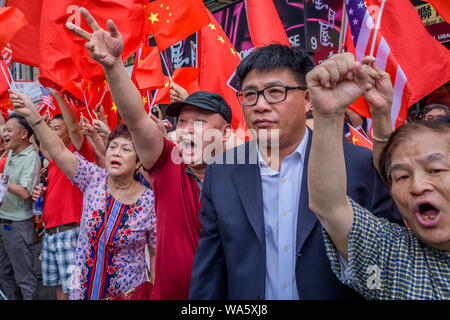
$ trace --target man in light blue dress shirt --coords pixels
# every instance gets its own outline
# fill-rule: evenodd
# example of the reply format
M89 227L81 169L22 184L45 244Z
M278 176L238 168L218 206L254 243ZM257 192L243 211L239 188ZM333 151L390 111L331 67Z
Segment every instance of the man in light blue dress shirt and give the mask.
M262 185L264 219L266 243L266 282L265 297L270 300L279 299L288 300L299 299L295 277L296 247L296 238L299 198L301 187L304 159L309 132L307 130L304 136L294 153L285 158L281 164L280 171L273 170L266 163L261 153L258 148L258 163L260 170Z

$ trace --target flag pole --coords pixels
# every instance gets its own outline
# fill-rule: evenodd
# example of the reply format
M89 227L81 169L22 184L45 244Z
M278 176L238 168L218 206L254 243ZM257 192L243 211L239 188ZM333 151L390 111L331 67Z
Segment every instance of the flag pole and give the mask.
M98 104L101 104L106 94L106 90L105 89L100 100Z
M381 19L385 4L386 0L382 0L382 1L377 18L374 34L372 43L371 47L370 56L373 56L374 51L377 37L378 29L379 31L380 23Z
M339 43L338 52L339 54L343 53L344 49L344 43L346 39L347 33L346 35L347 27L347 20L346 7L345 0L343 0L343 9L342 17L340 34L339 39Z
M156 89L155 96L153 97L151 103L150 100L150 96L148 92L148 88L147 91L147 95L148 111L149 115L152 111L153 106L153 102L155 102L156 94L158 93L158 89Z
M163 61L165 67L168 74L170 83L173 84L172 77L172 75L171 75L169 70L165 59L161 51L160 54L160 55Z
M89 109L89 107L87 101L86 94L83 90L83 95L85 103L86 108L91 119L93 121L94 119Z

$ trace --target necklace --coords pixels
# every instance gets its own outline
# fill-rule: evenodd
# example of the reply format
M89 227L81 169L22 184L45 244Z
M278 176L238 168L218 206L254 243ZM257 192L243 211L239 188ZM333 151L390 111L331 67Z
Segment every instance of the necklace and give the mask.
M128 187L123 189L123 190L120 194L119 196L113 197L118 201L125 195L127 191L129 191L132 186L133 186L133 182L131 182L131 183ZM111 188L108 188L110 193L111 194L112 194L111 192Z

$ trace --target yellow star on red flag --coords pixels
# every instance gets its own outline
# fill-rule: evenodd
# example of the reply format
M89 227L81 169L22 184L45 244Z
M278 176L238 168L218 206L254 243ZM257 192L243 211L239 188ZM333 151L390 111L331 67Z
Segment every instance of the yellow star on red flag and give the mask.
M195 32L206 26L210 23L207 13L208 12L202 0L191 0L187 1L171 0L157 0L151 2L144 7L147 18L152 22L148 23L157 45L161 52L177 42L184 39Z
M112 104L111 110L113 110L116 114L117 112L117 108L114 102Z
M153 25L154 22L159 22L158 15L160 13L155 13L155 15L152 11L150 14L150 17L148 17L148 21L149 19Z

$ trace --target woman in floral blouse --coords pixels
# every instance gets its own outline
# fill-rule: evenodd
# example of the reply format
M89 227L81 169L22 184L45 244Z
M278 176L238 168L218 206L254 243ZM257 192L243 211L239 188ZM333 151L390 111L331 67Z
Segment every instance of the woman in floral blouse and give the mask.
M125 124L120 124L110 133L106 154L106 170L86 161L80 154L70 152L59 139L42 120L31 100L22 93L12 91L11 96L16 111L24 115L45 148L59 167L83 192L83 211L81 221L74 268L71 279L69 298L92 300L108 298L122 294L138 286L147 280L148 275L145 257L145 246L149 244L151 263L153 268L154 252L156 245L156 221L153 192L138 182L134 177L141 164L136 153L130 133Z

